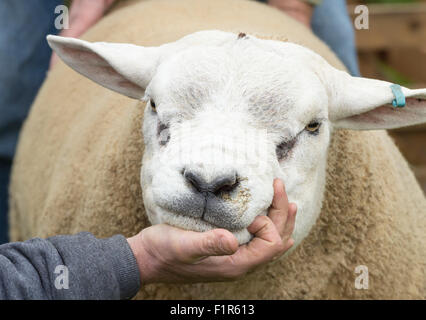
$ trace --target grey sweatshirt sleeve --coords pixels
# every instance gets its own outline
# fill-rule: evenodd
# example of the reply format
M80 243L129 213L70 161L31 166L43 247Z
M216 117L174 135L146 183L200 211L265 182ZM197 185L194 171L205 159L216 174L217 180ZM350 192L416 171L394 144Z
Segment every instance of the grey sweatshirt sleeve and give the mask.
M97 239L92 234L86 232L75 235L67 236L57 236L46 239L35 238L24 242L17 242L0 245L0 299L128 299L134 296L140 288L140 282L138 265L127 241L123 236L118 235L105 239Z

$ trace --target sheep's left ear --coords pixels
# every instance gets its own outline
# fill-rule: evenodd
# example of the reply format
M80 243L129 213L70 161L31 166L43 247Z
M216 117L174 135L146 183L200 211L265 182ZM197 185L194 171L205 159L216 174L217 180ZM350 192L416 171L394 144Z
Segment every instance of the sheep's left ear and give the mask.
M341 128L361 130L389 129L418 124L426 122L426 89L411 90L407 88L395 86L391 83L383 81L357 77L352 77L344 71L333 70L328 76L331 88L330 93L329 117L336 127ZM394 106L393 101L398 102L399 106ZM391 90L393 85L395 91Z
M152 78L157 67L160 56L160 51L159 47L145 47L128 44L99 42L92 43L78 39L50 35L46 37L50 46L64 62L76 71L99 84L105 87L135 99L139 99L143 98L145 89Z

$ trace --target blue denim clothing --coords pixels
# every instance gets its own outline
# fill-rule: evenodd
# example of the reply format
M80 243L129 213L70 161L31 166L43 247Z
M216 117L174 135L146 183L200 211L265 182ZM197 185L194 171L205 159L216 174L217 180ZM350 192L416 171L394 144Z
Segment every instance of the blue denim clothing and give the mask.
M348 13L346 5L346 0L323 0L322 4L315 8L312 19L311 24L314 33L328 45L345 65L349 71L354 76L360 76L360 74L356 50L355 39L353 24Z
M31 104L39 88L45 77L49 62L51 52L45 40L45 36L50 33L56 34L57 32L54 26L55 15L54 10L57 5L62 4L62 0L0 0L0 164L0 244L7 241L7 189L10 167L17 141L19 131Z
M0 159L0 244L8 242L7 222L8 198L7 196L8 192L8 187L10 171L10 161Z
M345 65L351 74L358 77L360 75L356 50L354 30L352 22L348 14L346 4L346 0L323 0L321 4L315 7L312 18L311 25L313 32L331 48ZM268 0L257 0L266 3Z

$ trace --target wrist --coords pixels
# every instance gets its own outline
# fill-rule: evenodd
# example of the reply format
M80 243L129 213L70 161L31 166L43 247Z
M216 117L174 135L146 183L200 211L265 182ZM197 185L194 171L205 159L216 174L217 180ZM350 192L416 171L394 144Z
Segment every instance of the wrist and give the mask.
M138 265L141 285L144 284L148 284L154 282L155 276L155 270L156 270L154 257L151 255L145 246L146 246L145 242L143 238L143 231L138 234L132 237L127 239L127 241L136 259Z

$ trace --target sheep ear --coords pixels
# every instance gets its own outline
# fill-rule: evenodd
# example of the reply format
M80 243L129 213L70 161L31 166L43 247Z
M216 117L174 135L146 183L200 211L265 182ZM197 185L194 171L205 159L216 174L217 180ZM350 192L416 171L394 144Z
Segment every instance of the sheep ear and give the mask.
M333 85L330 104L329 113L330 120L334 123L335 127L342 128L360 130L389 129L418 124L426 122L426 89L411 90L404 87L397 88L395 94L392 89L393 84L388 82L351 76L345 72L333 70L332 79L329 83ZM396 99L396 95L402 96L402 102L405 96L405 107L395 107L392 102Z
M50 46L66 64L76 71L97 83L105 87L135 99L143 99L145 89L154 74L159 58L159 51L157 47L144 47L128 44L98 42L92 43L77 39L48 35L47 40Z

